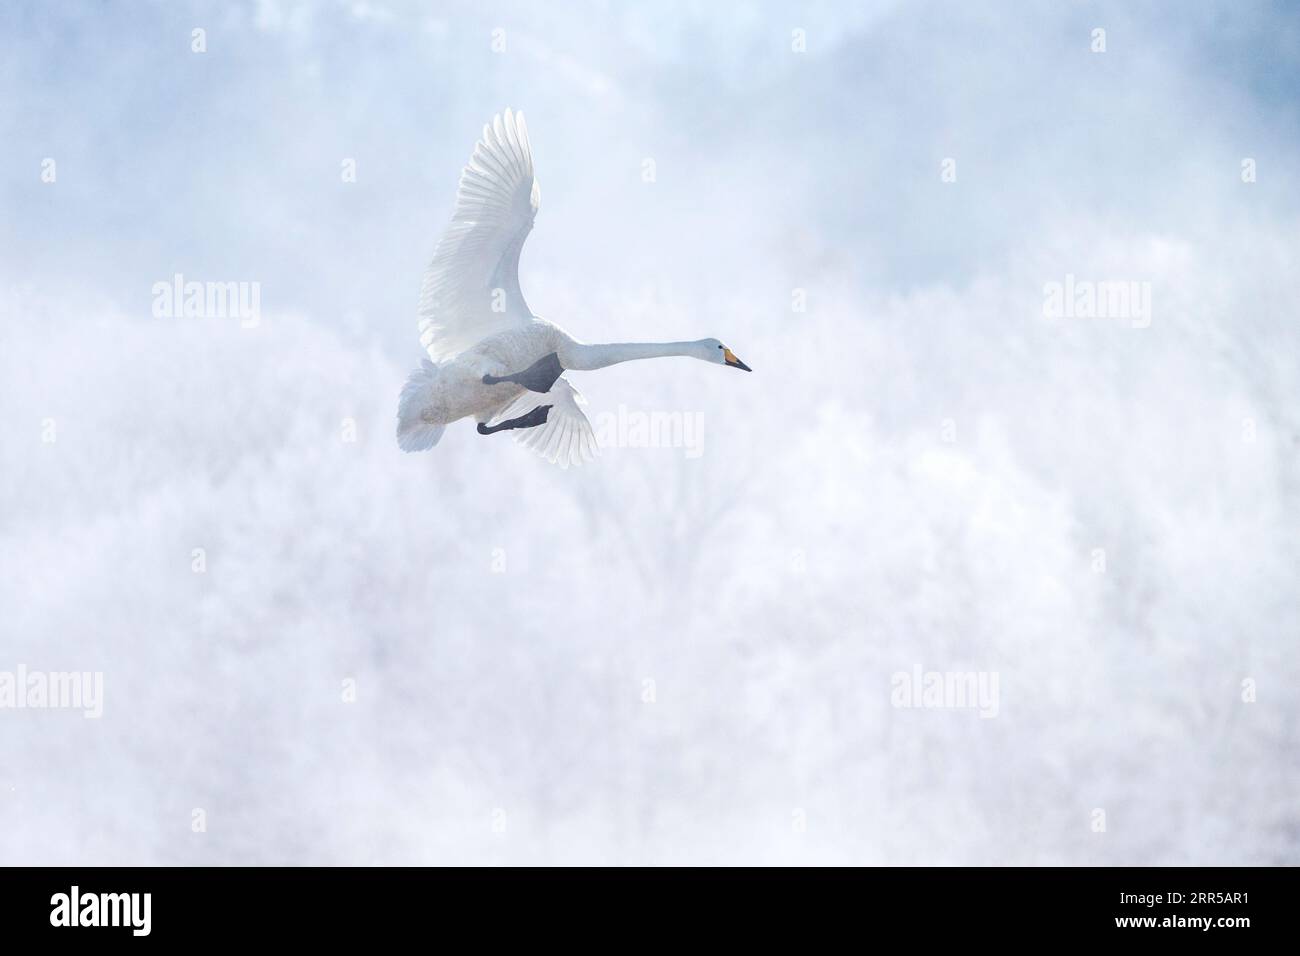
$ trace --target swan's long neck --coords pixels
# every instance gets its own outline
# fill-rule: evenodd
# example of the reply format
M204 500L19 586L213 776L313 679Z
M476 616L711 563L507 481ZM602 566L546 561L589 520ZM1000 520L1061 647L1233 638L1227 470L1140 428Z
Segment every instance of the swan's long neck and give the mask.
M699 357L700 342L671 342L667 343L637 343L585 344L575 343L569 347L565 367L574 370L594 370L633 360L673 356Z

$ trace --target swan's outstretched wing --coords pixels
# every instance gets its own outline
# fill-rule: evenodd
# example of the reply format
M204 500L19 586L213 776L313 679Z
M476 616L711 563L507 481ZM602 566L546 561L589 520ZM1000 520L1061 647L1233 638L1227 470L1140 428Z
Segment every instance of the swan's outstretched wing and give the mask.
M533 319L520 290L517 272L521 248L532 227L540 199L524 117L507 110L486 127L461 175L453 218L439 242L424 278L419 307L419 337L435 363L450 358L490 335L526 324Z
M516 442L536 451L549 461L565 468L595 459L599 450L592 426L580 406L586 403L575 387L561 376L547 393L526 392L496 415L491 424L521 416L542 405L552 405L545 424L512 432Z

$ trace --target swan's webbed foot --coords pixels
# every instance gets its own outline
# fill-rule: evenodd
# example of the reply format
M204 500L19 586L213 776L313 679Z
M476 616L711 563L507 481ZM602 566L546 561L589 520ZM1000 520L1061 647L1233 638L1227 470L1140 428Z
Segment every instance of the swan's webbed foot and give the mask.
M521 372L503 376L484 375L481 382L486 385L493 385L507 382L520 385L532 391L543 393L549 392L554 383L562 374L564 370L560 363L557 353L551 352Z
M504 421L496 425L490 426L482 422L477 423L477 432L482 435L489 435L499 431L521 428L535 427L544 424L547 420L549 411L553 405L542 405L522 416Z

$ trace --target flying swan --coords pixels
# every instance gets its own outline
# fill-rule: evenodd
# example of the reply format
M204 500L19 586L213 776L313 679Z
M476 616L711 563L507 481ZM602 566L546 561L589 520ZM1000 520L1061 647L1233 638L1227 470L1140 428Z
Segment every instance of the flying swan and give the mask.
M507 109L487 126L460 178L454 214L425 273L418 310L420 341L430 355L409 377L399 396L397 442L405 452L427 450L437 444L447 424L463 418L474 417L480 435L515 429L516 440L565 468L593 458L598 450L592 427L580 407L585 401L562 373L599 369L627 361L667 356L684 356L748 371L748 367L717 339L664 343L585 344L530 311L521 293L518 276L519 256L539 208L540 194L523 114Z

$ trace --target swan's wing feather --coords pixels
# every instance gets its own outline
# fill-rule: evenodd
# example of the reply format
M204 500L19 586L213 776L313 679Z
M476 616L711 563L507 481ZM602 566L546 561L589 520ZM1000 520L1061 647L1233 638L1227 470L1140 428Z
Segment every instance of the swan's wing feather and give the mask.
M536 451L549 461L562 467L577 466L594 459L598 453L598 445L590 422L580 406L586 402L573 385L561 376L547 393L526 392L499 412L493 419L492 424L521 416L542 405L552 405L545 424L512 432L516 442Z
M486 127L461 175L453 217L439 242L424 277L418 312L421 342L435 363L453 357L489 335L528 324L533 318L520 290L518 276L519 255L539 207L540 195L534 172L532 152L523 115L507 110Z

